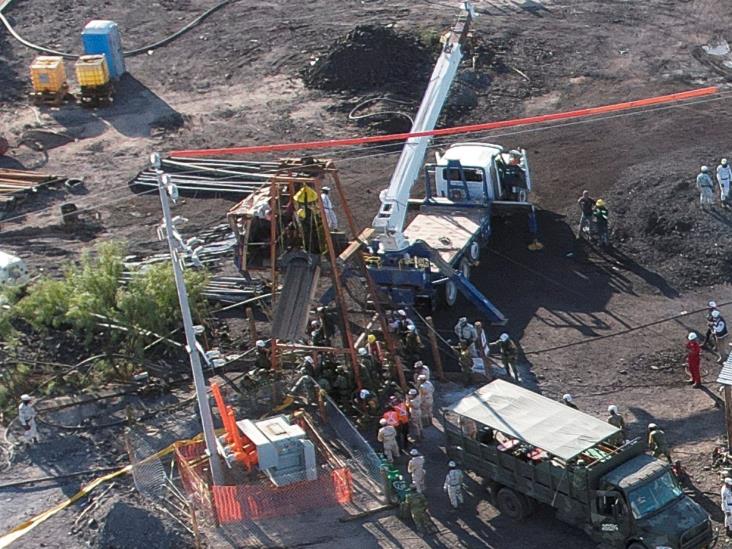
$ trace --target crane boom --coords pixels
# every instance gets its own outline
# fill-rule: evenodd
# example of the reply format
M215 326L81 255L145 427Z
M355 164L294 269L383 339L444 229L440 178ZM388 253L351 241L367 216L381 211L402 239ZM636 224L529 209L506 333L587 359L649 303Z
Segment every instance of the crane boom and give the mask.
M409 245L403 232L410 192L420 172L430 138L425 136L407 139L388 187L380 192L381 208L372 223L383 251L388 252L403 250ZM447 35L441 54L436 64L411 129L411 133L428 131L434 129L463 56L462 47L475 14L472 4L463 1L461 8L461 12L456 23Z

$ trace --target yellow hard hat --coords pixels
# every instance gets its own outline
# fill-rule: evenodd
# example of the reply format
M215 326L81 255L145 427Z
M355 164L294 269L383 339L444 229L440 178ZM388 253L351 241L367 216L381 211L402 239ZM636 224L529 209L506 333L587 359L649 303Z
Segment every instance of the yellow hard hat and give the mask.
M305 219L306 217L306 210L303 208L299 208L296 213L297 213L297 216L301 219Z
M367 338L367 340L369 344L372 344L377 341L375 335L371 334L369 334Z
M598 199L596 202L596 206L600 207L605 206L605 203L603 199Z

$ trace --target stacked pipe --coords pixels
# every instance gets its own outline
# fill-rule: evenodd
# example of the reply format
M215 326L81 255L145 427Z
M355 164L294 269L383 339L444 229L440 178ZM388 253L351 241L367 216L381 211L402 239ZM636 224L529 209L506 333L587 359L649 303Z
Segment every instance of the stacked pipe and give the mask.
M207 159L178 158L162 160L162 170L170 176L172 183L176 185L180 194L189 196L212 195L248 195L268 184L268 179L277 172L280 166L279 162L260 162ZM157 176L153 169L149 168L140 172L129 184L134 191L143 191L158 187Z
M64 183L66 178L53 175L22 170L6 169L0 169L0 209L5 206L29 194L37 192L41 188L56 183Z
M213 302L230 303L238 303L262 294L266 292L266 285L264 281L260 280L250 279L240 276L211 276L204 288L202 295L208 300ZM124 285L128 284L143 272L143 270L130 270L122 273L120 280Z

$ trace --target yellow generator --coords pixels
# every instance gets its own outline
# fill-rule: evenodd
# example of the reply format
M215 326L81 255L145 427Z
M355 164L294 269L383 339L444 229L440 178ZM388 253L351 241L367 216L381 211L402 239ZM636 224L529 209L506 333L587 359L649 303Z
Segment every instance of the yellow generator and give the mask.
M31 79L33 90L29 95L35 104L47 104L59 107L68 94L68 86L65 68L65 64L63 58L59 56L38 56L31 65L30 70Z
M104 55L85 55L80 57L76 63L75 68L77 79L81 89L79 101L82 106L96 107L109 105L113 100L113 86L110 80L110 76L107 62Z

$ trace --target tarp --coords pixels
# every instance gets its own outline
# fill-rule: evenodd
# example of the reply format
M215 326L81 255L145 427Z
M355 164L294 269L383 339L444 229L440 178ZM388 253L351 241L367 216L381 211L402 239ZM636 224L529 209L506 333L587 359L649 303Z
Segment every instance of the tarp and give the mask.
M462 399L449 409L460 415L545 451L550 454L564 460L572 459L602 441L619 432L617 428L603 421L519 386L500 380L495 380Z

